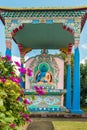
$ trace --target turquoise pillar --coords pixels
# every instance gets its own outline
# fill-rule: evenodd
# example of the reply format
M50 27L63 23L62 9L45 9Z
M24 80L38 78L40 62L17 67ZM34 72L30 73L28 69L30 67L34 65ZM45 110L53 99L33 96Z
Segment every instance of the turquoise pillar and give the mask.
M10 56L12 56L11 51L11 49L7 48L6 49L5 55L8 56L12 57Z
M67 109L71 109L71 65L69 64L67 64L67 70L66 75L67 73L66 78L66 107Z
M82 114L83 112L80 108L80 59L79 48L77 48L79 47L75 48L74 61L74 77L73 90L73 99L71 112L77 114Z
M21 73L20 72L20 77L22 80L20 83L20 87L25 89L25 81L23 80L25 77L25 75ZM24 63L23 65L24 61L24 57L21 57L21 66L23 69L24 65Z

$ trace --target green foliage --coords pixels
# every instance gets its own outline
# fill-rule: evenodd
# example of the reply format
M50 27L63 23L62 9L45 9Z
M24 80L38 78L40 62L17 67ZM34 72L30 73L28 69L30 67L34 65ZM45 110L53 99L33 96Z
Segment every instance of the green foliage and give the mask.
M9 61L8 59L4 57L0 57L0 130L20 130L19 127L20 126L25 124L25 122L24 118L21 117L19 113L21 113L19 112L26 113L27 115L28 111L27 113L27 108L25 104L21 101L17 100L20 96L23 101L24 95L24 94L19 92L21 92L21 89L19 83L14 82L10 79L11 77L20 78L16 76L14 64L13 66L10 59ZM13 72L15 73L12 73Z
M81 121L75 121L77 120L73 121L71 118L70 121L64 121L66 120L61 121L61 124L60 121L53 121L54 129L57 130L86 130L87 128L87 122Z
M85 99L87 98L87 63L83 64L81 64L80 67L80 72L81 86L81 103L83 106L86 105Z

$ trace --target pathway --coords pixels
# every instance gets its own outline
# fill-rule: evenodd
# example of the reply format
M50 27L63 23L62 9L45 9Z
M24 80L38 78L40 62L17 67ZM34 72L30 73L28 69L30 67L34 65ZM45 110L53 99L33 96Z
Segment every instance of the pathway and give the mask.
M54 127L51 121L34 121L32 122L28 125L28 126L26 130L54 130Z

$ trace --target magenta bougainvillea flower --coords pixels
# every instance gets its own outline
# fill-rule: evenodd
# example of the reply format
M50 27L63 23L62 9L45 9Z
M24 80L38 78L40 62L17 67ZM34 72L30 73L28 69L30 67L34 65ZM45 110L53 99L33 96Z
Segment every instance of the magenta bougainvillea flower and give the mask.
M29 105L33 103L27 99L24 99L24 104Z
M14 75L16 73L12 71L11 74Z
M24 112L19 112L20 115L24 114L22 113Z
M18 101L22 102L23 101L22 97L18 97L17 100Z
M32 122L32 119L28 118L25 118L25 121L28 122Z
M10 56L7 55L6 58L10 61L12 61Z
M0 57L2 58L3 61L5 57L4 56Z
M16 61L14 63L19 67L21 67L20 63Z
M20 97L18 97L17 100L20 101Z
M17 77L18 76L14 77L10 77L10 79L14 82L18 83L19 84L20 83L22 79Z
M32 122L32 121L29 116L29 114L24 114L23 112L19 112L20 116L23 118L25 118L23 119L27 122Z
M26 74L26 69L24 68L20 68L18 69L20 73L21 71L21 74Z
M17 126L13 123L11 124L10 125L11 128L15 128Z
M5 83L6 79L5 78L1 78L1 80L0 78L1 82Z
M38 87L39 86L34 86L34 88L38 94L39 95L43 95L44 93L42 86Z
M18 96L17 101L20 101L22 99L19 97Z
M29 67L27 70L27 74L28 76L32 76L32 71Z

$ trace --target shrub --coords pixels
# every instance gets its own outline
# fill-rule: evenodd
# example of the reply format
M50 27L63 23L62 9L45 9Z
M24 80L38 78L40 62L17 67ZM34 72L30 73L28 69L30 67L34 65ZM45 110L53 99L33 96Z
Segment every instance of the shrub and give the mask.
M20 88L20 83L22 79L20 79L20 77L16 75L16 72L15 65L13 65L13 64L10 57L8 56L6 57L0 57L0 130L22 130L18 127L25 124L25 122L29 122L32 120L29 117L29 112L27 111L27 107L26 105L31 103L26 99L25 100L24 94L24 90ZM18 65L20 71L21 71L25 68L21 68L20 64L16 62L14 63L17 65ZM28 74L32 73L30 69L30 72L28 68L28 70Z

